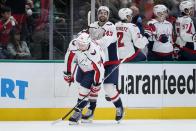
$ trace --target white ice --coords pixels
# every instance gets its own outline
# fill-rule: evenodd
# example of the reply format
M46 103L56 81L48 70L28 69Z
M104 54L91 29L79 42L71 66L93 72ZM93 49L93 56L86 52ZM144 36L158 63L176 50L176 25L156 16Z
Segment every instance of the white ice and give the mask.
M97 121L93 121L93 123L89 124L84 124L82 123L78 125L72 125L70 126L67 121L60 122L55 124L56 125L52 125L52 121L17 121L19 122L13 121L0 121L0 131L196 131L196 120L125 120L118 124L114 121L109 120L107 121L99 120Z

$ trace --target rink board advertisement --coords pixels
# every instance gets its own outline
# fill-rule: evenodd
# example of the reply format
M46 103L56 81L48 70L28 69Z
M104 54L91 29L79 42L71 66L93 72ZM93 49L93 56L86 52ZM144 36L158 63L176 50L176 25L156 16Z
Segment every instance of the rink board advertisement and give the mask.
M120 66L119 77L119 84L117 88L121 93L122 100L127 112L126 119L133 118L196 118L196 115L193 115L185 116L188 114L182 114L182 112L191 112L196 114L196 63L169 63L165 64L157 63L135 63L133 64L123 64ZM62 115L76 104L79 85L75 82L70 86L67 85L63 79L63 73L62 73L64 66L63 62L36 62L0 62L0 109L1 115L0 119L13 120L11 116L7 118L5 115L2 115L8 113L13 116L17 111L29 114L34 114L35 117L23 118L30 120L50 120ZM98 99L97 110L97 119L101 119L102 116L100 112L115 112L114 108L112 103L106 101L104 91L102 88ZM45 112L50 112L50 115L42 116L38 115L38 114ZM166 116L164 117L163 113L172 113L175 115ZM106 119L113 118L113 115L108 115Z

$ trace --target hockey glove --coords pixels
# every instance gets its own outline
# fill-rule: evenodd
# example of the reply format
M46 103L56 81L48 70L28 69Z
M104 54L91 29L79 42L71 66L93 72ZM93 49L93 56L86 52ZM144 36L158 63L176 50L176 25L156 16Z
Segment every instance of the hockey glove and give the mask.
M144 26L145 33L146 31L147 33L152 35L156 33L156 26L155 28L154 24L151 24Z
M169 42L168 41L168 36L165 34L161 34L159 38L159 41L163 43Z
M105 99L108 101L111 101L111 98L107 95L105 95Z
M145 31L144 35L147 39L151 36L146 32Z
M102 38L105 34L105 29L103 28L90 27L89 30L89 34L91 37L91 39L96 40L98 40Z
M67 72L63 72L64 74L64 80L68 83L70 83L74 81L74 79L71 75L71 73Z
M180 53L180 49L178 47L174 47L173 52L173 56L171 56L175 59L173 60L178 60L179 56L180 56L179 51Z
M97 93L101 88L101 83L93 83L92 88L91 86L91 90L93 93Z

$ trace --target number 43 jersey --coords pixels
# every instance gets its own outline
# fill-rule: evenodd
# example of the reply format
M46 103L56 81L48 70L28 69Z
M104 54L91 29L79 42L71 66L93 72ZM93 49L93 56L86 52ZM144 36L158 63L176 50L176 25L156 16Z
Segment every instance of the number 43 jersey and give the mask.
M135 52L135 50L134 46L140 49L143 49L148 43L148 42L147 38L142 36L139 29L135 24L129 23L128 23L119 22L115 24L117 32L118 44L119 55L120 59L126 58L127 57L131 57Z
M116 29L114 24L108 21L109 22L107 22L102 26L100 26L98 21L95 22L90 25L90 28L94 28L95 30L93 31L96 31L96 28L98 32L100 27L101 28L105 30L104 36L99 39L95 40L94 40L103 50L105 54L105 58L106 62L105 61L104 65L111 65L116 63L114 62L118 62L119 58L118 57L118 53L117 40Z

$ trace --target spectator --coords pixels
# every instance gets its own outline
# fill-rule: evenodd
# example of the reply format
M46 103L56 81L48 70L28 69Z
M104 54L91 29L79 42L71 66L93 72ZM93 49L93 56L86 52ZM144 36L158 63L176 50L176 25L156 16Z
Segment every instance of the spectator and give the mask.
M41 4L40 9L40 13L37 18L34 22L35 28L33 31L32 35L32 39L33 43L31 43L32 50L31 51L33 58L38 59L48 59L49 57L49 39L49 7L49 0L45 0L45 1L42 0L40 4Z
M33 8L33 4L32 0L6 0L5 4L11 8L13 17L15 18L18 23L19 28L17 28L21 33L21 38L24 40L26 40L28 36L27 21L28 17L32 15L32 11L31 8Z
M0 13L1 11L1 7L2 9L5 5L5 1L0 0ZM1 19L1 14L0 17Z
M48 59L49 57L49 16L49 0L43 0L41 1L34 1L35 3L35 7L34 7L38 13L36 19L34 19L34 26L31 37L32 42L30 44L31 49L32 57L36 59ZM55 16L53 20L54 22L54 28L53 26L54 32L53 36L54 45L56 48L60 47L59 51L60 50L63 50L64 52L64 40L68 41L66 40L64 36L68 34L69 30L68 31L64 28L69 25L69 21L66 20L66 18L62 17L61 11L59 14L59 10L55 7L59 5L54 5L54 12ZM63 40L60 40L60 39L62 39L63 37ZM55 2L57 2L56 0ZM40 10L40 14L39 12ZM79 23L78 25L80 25ZM58 37L56 37L57 35ZM59 37L61 38L59 39Z
M20 32L16 32L13 30L10 35L10 41L7 47L8 51L10 55L10 58L15 59L29 59L31 58L31 54L28 47L26 42L22 40L21 41L21 37Z
M119 4L119 0L110 0L109 6L110 12L109 17L109 21L110 21L114 24L120 20L119 16L118 15L118 10L120 9Z
M16 24L16 20L11 16L11 9L8 7L2 7L1 10L1 14L2 18L0 20L0 59L8 59L9 57L9 55L7 49L8 41L9 43L10 32L15 25Z
M143 34L144 34L143 25L143 19L140 13L139 8L134 5L133 5L129 7L133 12L133 14L132 23L136 24L139 28L140 29L140 33Z
M132 6L133 4L138 7L139 7L139 9L142 15L144 16L143 23L146 24L148 20L149 21L153 16L153 11L154 1L152 0L133 0L132 2Z
M120 21L120 19L118 15L119 8L120 9L128 6L128 1L126 0L109 0L109 5L108 6L110 10L109 21L110 21L114 24L119 21Z

